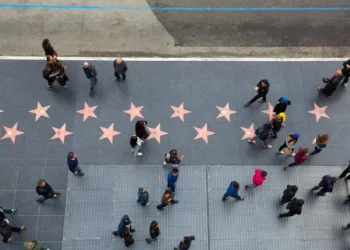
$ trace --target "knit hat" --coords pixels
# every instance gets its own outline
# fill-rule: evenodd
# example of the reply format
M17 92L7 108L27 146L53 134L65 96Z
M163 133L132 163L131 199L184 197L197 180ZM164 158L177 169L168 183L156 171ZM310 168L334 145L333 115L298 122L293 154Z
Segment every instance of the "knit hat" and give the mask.
M280 98L282 99L280 99L282 103L286 104L288 100L284 95L283 97Z
M300 137L300 133L294 133L293 136L294 139L298 139Z

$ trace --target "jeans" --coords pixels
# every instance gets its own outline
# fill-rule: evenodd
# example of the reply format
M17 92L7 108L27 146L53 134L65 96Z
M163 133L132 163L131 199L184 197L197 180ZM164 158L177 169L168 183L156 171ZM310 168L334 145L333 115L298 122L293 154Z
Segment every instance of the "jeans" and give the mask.
M82 170L81 169L78 165L74 170L75 171L77 171L77 174L80 174Z
M249 184L251 185L246 185L246 188L253 188L258 187L254 184Z
M253 137L249 139L251 140L255 140L259 138L259 137L260 136L256 135ZM263 143L266 148L268 145L265 138L265 140L262 140L260 139Z
M249 101L250 104L254 103L255 101L262 97L263 101L266 101L266 94L268 93L258 93L254 98Z
M317 147L316 145L314 151L310 153L310 156L320 153L322 150L322 149Z
M117 79L118 81L120 79L120 75L116 72L115 71L115 76ZM122 80L125 80L126 78L126 74L124 73L120 74L122 75Z
M157 206L157 209L161 210L165 209L163 208L167 206L168 205L161 204Z
M288 165L290 167L294 167L295 165L299 165L295 162L293 162Z
M42 203L48 199L53 198L54 194L55 196L55 193L53 189L51 189L50 191L50 195L53 197L49 197L48 198L44 196L41 195L36 201Z
M95 86L97 81L97 77L96 76L92 76L90 79L90 85L91 83L90 87L90 91L93 92L94 90L94 86Z
M176 185L175 184L173 185L168 183L167 188L168 186L170 190L174 193L175 191Z

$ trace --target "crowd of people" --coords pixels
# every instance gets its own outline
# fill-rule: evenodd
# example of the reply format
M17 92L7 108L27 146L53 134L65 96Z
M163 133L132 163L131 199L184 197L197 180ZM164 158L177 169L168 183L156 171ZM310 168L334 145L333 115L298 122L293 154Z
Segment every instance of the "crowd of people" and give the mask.
M287 154L294 157L294 161L287 165L283 166L284 170L304 163L310 157L320 153L327 145L329 138L327 133L319 134L313 141L314 149L311 153L307 147L300 147L295 154L294 149L301 135L297 132L290 133L276 152L279 154ZM257 139L261 140L265 148L273 148L267 142L268 138L276 139L281 128L285 126L287 109L292 103L285 95L278 99L273 111L273 119L257 128L247 142L255 144ZM180 201L175 199L177 194L176 185L180 172L180 163L184 160L184 155L180 155L178 149L171 149L164 157L163 166L170 169L167 176L167 185L161 198L161 202L156 207L160 212L170 205L176 204ZM47 80L47 88L51 89L56 80L62 88L67 88L69 79L65 72L66 66L57 58L57 54L49 40L45 39L42 44L47 60L42 76ZM286 204L287 213L280 214L279 218L288 217L301 214L304 200L296 197L298 189L296 185L288 184L280 199L280 205ZM318 87L317 89L328 97L332 95L341 81L346 88L350 74L350 59L343 63L343 68L336 71L334 77L322 79L326 84L325 88ZM130 144L133 156L142 156L142 145L149 135L147 127L147 121L141 120L135 123L135 135L130 136ZM15 227L11 225L5 214L15 215L17 208L7 209L0 207L0 232L3 237L3 242L8 243L12 241L12 232L22 233L26 226ZM133 234L136 232L128 215L123 215L117 228L112 234L123 239L123 246L128 247L134 244ZM320 183L312 188L318 196L324 196L328 193L332 193L337 180L346 177L350 172L350 161L348 166L338 177L327 175L322 176ZM56 192L45 180L40 179L37 183L36 191L39 196L36 201L42 203L49 199L57 199L62 193ZM258 100L265 103L270 86L268 79L263 79L255 86L256 95L243 106L248 107ZM83 71L90 82L90 96L94 95L94 87L98 81L96 67L88 62L84 62ZM125 81L128 67L125 61L121 58L117 58L113 62L115 81ZM229 185L222 198L223 203L231 197L242 202L245 198L239 195L240 183L234 179ZM77 156L75 152L68 152L67 163L69 171L76 176L83 177L84 173L79 165ZM252 179L252 183L245 185L246 189L256 188L260 186L267 180L268 172L262 169L256 169ZM152 220L149 227L149 237L145 238L146 243L150 244L158 239L161 234L160 227L157 221ZM149 206L150 195L146 187L138 187L136 203L142 206ZM184 236L174 250L189 250L195 236ZM42 250L43 248L35 240L23 243L26 250ZM350 229L350 223L342 227L346 229ZM350 195L345 202L350 204ZM350 179L350 175L346 178Z

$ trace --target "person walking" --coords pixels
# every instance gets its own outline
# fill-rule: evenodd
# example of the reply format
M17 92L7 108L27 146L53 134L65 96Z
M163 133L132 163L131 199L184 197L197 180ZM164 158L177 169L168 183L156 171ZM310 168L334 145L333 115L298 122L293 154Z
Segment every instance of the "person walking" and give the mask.
M271 122L272 127L271 134L271 138L277 138L277 133L279 132L281 127L282 127L282 122L283 124L282 117L280 115L276 115Z
M157 241L158 238L160 234L160 231L159 226L157 221L152 221L150 225L149 234L150 232L150 238L147 238L145 239L148 244L151 244L152 241Z
M294 149L294 147L300 137L300 133L289 133L285 141L279 148L277 152L279 154L284 154L285 152L284 153L283 149L286 148L286 153L290 155L293 156L295 156L295 153L293 153Z
M126 229L123 233L123 244L125 247L129 247L130 245L134 244L134 240L132 235L133 235L129 229Z
M132 148L132 149L133 156L142 156L142 153L140 152L143 140L141 140L138 136L134 135L130 137L130 144Z
M67 158L67 163L70 171L75 175L80 176L84 176L84 174L78 164L78 160L76 154L73 152L69 152Z
M14 215L17 211L17 209L16 208L8 209L2 208L0 205L0 220L5 219L3 218L2 217L2 213L3 215L5 214L9 214Z
M83 66L83 70L87 78L90 79L90 96L93 96L94 90L94 88L97 82L97 72L95 66L93 64L86 62L84 62Z
M120 75L122 76L122 80L123 82L126 78L126 73L128 69L126 62L120 57L119 57L115 59L113 63L114 69L114 74L116 78L116 81L120 81Z
M149 204L148 199L149 201L149 196L148 192L146 188L140 187L138 190L137 196L138 195L137 203L139 203L143 206L148 206Z
M177 149L173 149L169 151L170 152L165 154L165 158L163 163L163 167L164 166L178 167L178 166L184 158L184 157L183 153L178 159L179 151Z
M174 250L189 250L191 245L192 241L196 239L195 238L194 236L186 236L182 238L178 246L179 247L175 247Z
M36 191L39 196L40 194L40 196L36 201L40 203L42 203L48 199L56 198L56 197L61 195L61 193L59 192L55 192L51 186L45 181L42 179L40 179L37 183Z
M296 165L300 165L307 160L309 155L308 152L308 148L304 148L300 147L298 151L295 155L294 158L294 162L293 162L288 165L286 165L282 168L285 170L290 167L294 167Z
M253 184L247 185L245 185L245 188L254 188L262 185L266 178L267 174L267 172L261 169L257 169L256 168L255 173L252 178L252 180Z
M346 89L350 75L350 59L348 60L343 63L343 67L342 70L341 70L344 77L343 80L343 85Z
M232 181L229 186L226 192L222 198L222 201L225 201L229 199L229 197L232 197L236 199L237 200L244 200L244 198L243 196L239 196L238 193L240 186L238 182L234 181Z
M244 105L244 107L248 107L249 106L253 103L260 98L263 98L259 101L262 102L266 102L266 96L269 90L270 84L267 79L262 79L264 80L259 81L255 88L255 90L257 93L257 95Z
M304 203L304 200L295 198L289 203L288 203L286 207L289 211L289 212L282 214L279 215L279 218L288 217L294 216L296 214L300 215L302 211L302 207Z
M112 232L113 235L118 236L121 238L123 238L123 233L125 230L129 230L131 233L135 232L135 230L131 228L131 223L132 223L128 215L124 215L121 220L118 226L118 228L117 230Z
M332 177L329 175L325 175L324 177L323 175L321 182L316 186L311 189L314 191L319 190L316 194L319 196L325 196L326 193L332 193L335 182L336 184L337 179L336 177Z
M168 206L170 204L175 204L179 202L178 200L174 200L175 194L170 190L166 190L163 195L161 200L161 204L157 206L157 209L160 210L164 210L164 207Z
M341 174L339 177L339 179L344 178L349 172L350 174L350 162L349 160L349 165L347 167ZM347 179L350 179L350 176L348 176Z
M27 228L26 227L25 225L24 225L20 227L15 227L11 226L9 220L7 219L3 219L0 223L0 233L3 237L3 242L6 243L10 243L12 240L11 235L12 237L12 232L15 232L20 233Z
M52 46L50 40L48 39L44 39L42 43L42 47L45 53L45 56L51 56L55 58L57 57L57 53Z
M277 103L274 108L273 111L275 115L277 115L281 113L285 113L286 110L288 105L291 105L291 102L286 98L288 97L283 96L282 97L278 99Z
M140 138L142 140L146 140L148 138L149 134L147 131L146 127L147 123L147 121L143 120L139 120L141 121L137 121L135 125L135 130L136 136Z
M247 141L250 143L256 144L256 139L258 138L263 142L264 146L264 147L269 149L273 147L272 146L268 144L267 144L266 140L269 136L270 135L273 128L273 127L271 124L267 123L257 129L254 136Z
M173 170L172 168L168 174L167 181L167 187L176 195L177 193L175 189L176 189L176 183L178 179L179 175L179 170L178 168L174 168Z
M293 198L298 190L298 187L295 185L287 185L286 189L284 190L283 195L280 201L280 205L282 205L286 203L291 202Z
M49 249L48 249L41 247L39 243L38 242L33 240L34 241L30 241L24 242L24 249L27 250L51 250Z
M314 138L313 144L316 144L315 147L314 151L310 153L310 156L320 153L322 150L322 149L326 148L328 140L329 140L329 135L327 134L319 134L315 140Z
M343 75L341 70L336 70L335 74L331 79L325 78L323 78L323 82L327 85L323 88L322 89L319 85L317 88L318 91L321 92L328 97L332 96L332 95L343 78Z

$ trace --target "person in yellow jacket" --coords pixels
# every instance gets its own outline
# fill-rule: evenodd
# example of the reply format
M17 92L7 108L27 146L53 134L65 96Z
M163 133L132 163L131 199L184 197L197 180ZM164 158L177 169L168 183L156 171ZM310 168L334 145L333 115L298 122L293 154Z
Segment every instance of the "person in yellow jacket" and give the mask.
M40 245L36 242L38 241L34 241L34 240L32 241L24 242L24 246L25 250L51 250L49 249L48 249L40 247Z

